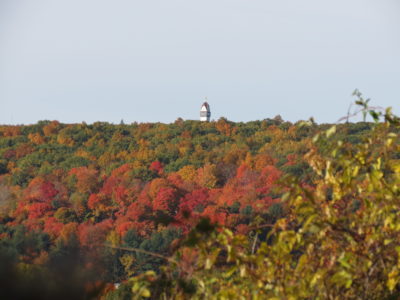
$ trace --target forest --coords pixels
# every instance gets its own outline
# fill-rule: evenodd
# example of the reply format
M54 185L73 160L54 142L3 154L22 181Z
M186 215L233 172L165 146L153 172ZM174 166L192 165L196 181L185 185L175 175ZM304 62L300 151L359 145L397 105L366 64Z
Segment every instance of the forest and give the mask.
M57 121L41 121L32 125L0 125L0 255L1 293L13 299L300 299L396 299L400 294L400 152L398 119L388 111L380 113L364 107L373 121L335 124L317 124L312 121L286 122L280 117L249 122L233 122L224 118L210 122L189 121L180 119L171 124L155 123L110 124L105 122L73 124L64 124Z

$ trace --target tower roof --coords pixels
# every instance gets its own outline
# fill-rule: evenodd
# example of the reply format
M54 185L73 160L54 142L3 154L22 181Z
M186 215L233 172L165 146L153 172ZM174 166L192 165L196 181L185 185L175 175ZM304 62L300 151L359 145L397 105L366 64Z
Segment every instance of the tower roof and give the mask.
M209 106L208 102L204 102L201 107L204 107L205 106L208 112L210 110L210 106Z

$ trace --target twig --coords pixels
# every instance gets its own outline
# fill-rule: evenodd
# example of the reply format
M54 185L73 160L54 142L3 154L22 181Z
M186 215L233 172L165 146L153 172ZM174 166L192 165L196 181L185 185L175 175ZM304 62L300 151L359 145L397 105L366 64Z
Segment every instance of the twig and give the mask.
M272 224L263 224L261 225L249 227L250 230L256 230L266 228L272 228L276 225Z
M258 231L255 235L254 240L252 247L251 254L254 254L255 252L256 245L258 237Z
M160 254L145 250L136 248L126 247L113 246L109 245L105 245L105 246L110 248L115 249L133 252L141 253L152 256L160 258L172 263L178 264L178 262L170 257L164 256Z
M378 107L373 107L363 108L358 110L351 114L348 111L348 114L346 116L342 117L337 121L336 120L336 124L338 124L344 120L346 120L346 123L348 123L350 118L356 117L358 115L363 112L365 112L367 113L371 111L377 111L384 112L384 108L377 106Z

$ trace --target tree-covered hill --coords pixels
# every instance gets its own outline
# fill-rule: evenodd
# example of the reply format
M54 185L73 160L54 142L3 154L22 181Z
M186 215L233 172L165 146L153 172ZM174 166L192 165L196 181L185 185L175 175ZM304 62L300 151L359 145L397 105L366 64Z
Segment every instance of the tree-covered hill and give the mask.
M160 266L168 262L168 257L190 239L196 245L198 229L224 228L236 236L246 237L255 242L249 246L252 253L271 238L269 234L276 221L288 216L288 205L281 199L294 187L287 184L287 178L295 178L299 188L314 190L319 179L309 153L330 153L332 144L338 144L347 149L358 149L369 138L373 138L376 124L363 122L337 125L331 140L317 143L314 136L329 129L329 124L318 125L310 121L293 124L279 118L243 123L234 123L222 118L215 122L186 121L179 119L173 124L150 123L113 125L108 123L80 124L62 124L56 121L43 121L27 126L0 126L0 247L3 256L14 263L22 274L30 273L51 274L64 266L62 262L74 258L74 273L88 272L87 282L102 282L106 285L93 285L91 289L107 289L108 284L123 282L150 270L161 274ZM106 297L124 297L132 293L126 284ZM393 153L392 158L399 159L398 153ZM185 293L183 287L178 293Z

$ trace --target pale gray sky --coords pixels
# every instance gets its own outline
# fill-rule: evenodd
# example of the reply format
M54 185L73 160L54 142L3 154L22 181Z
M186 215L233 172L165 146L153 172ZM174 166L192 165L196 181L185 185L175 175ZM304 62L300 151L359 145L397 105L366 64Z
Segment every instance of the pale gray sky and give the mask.
M123 119L126 123L148 121L173 122L176 118L197 119L204 97L208 97L214 119L224 116L233 121L244 121L268 118L280 114L285 119L294 121L314 116L317 122L334 122L346 113L353 89L358 88L377 105L394 107L395 112L400 112L400 0L153 0L0 0L0 123L33 123L45 119L66 122L82 122L107 121L116 123Z

